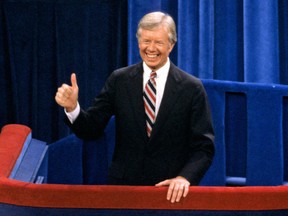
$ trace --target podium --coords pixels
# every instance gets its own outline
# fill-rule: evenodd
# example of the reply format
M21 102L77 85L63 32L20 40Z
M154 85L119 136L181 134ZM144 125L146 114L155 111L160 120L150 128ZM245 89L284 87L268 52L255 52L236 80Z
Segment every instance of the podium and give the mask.
M216 155L212 165L206 174L200 186L190 187L188 196L179 203L173 204L166 200L167 187L158 188L151 186L111 186L105 185L107 172L112 156L115 136L114 131L115 118L111 119L104 135L99 140L91 141L81 140L72 134L53 143L47 143L33 138L32 129L23 125L13 124L4 126L0 134L0 215L132 215L249 215L288 215L288 189L287 185L288 173L288 129L288 87L280 85L252 84L209 80L202 80L210 101L216 137Z

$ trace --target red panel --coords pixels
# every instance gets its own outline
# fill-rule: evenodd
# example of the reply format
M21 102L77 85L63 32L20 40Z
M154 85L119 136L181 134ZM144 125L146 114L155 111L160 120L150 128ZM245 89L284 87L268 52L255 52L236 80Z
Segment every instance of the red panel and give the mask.
M31 132L31 130L29 127L22 125L14 124L10 124L3 127L0 136L0 176L4 176L7 177L11 174L10 173L13 168L16 161L22 149L24 143L27 137Z

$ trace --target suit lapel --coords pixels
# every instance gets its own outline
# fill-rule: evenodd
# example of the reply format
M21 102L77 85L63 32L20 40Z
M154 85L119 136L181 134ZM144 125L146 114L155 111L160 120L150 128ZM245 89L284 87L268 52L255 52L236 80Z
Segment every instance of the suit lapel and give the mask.
M174 106L176 101L178 97L178 93L179 93L181 89L179 83L181 82L181 78L177 71L176 66L171 63L170 69L169 72L166 83L163 97L161 103L160 107L152 132L150 139L151 141L155 135L157 135L158 132L164 124L165 122L168 118L169 114Z

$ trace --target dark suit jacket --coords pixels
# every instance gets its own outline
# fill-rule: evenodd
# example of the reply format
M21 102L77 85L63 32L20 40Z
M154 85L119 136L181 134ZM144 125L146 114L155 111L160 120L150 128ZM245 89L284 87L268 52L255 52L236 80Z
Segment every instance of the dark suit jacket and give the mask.
M143 185L153 185L161 181L181 175L190 181L191 185L197 185L211 164L214 154L214 136L209 106L206 93L200 80L182 71L172 63L171 64L162 101L150 139L147 136L146 131L145 114L143 100L143 69L142 62L128 67L119 69L113 72L107 81L99 96L95 99L95 103L87 111L81 110L80 114L73 124L67 121L75 134L81 138L88 139L96 138L101 135L111 116L115 114L116 130L116 141L112 164L109 169L109 178L111 184Z

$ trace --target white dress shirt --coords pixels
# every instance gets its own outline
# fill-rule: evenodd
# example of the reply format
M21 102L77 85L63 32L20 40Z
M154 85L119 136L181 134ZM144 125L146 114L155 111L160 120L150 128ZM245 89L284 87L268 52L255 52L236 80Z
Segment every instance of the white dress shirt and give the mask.
M168 57L168 59L164 66L160 68L160 69L156 71L157 75L155 79L156 83L156 105L155 109L156 117L157 119L157 116L160 106L163 96L166 83L169 71L170 65L170 60ZM65 113L72 124L75 121L78 116L80 112L80 106L78 102L77 103L76 109L71 112L67 112L64 108ZM145 62L143 62L143 67L144 71L143 76L143 92L145 87L145 86L148 81L150 77L150 74L152 70L149 68Z

